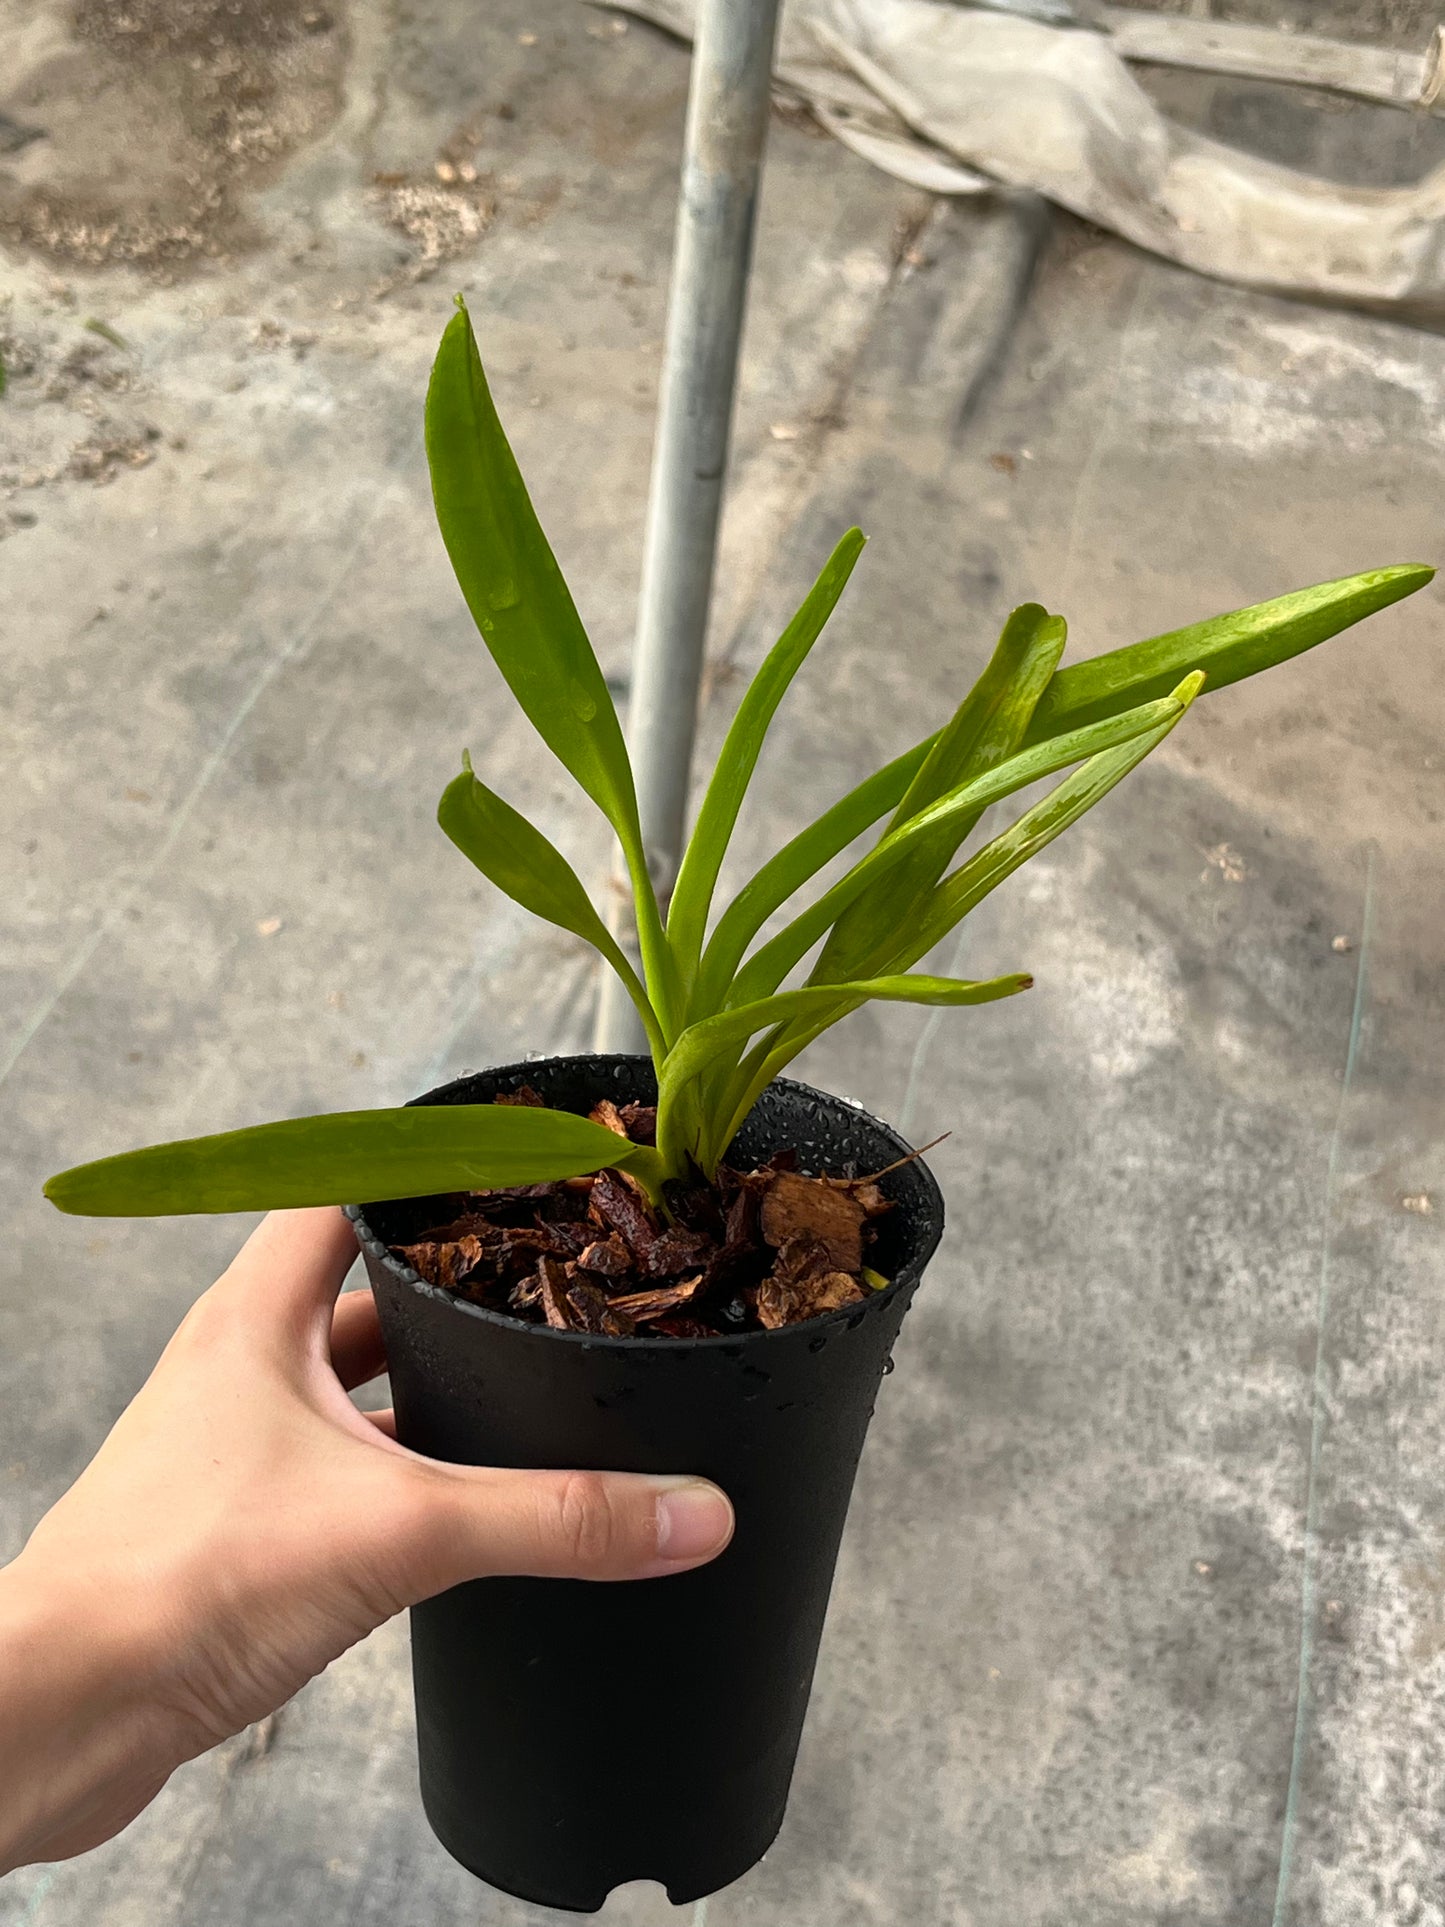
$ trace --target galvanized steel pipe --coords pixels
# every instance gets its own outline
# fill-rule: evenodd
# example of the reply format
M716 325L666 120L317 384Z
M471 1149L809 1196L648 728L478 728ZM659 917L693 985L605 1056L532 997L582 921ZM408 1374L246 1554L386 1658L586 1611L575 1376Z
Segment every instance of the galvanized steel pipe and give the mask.
M690 770L762 159L769 115L771 71L780 0L700 0L697 12L681 184L648 508L628 728L648 863L664 906L675 880L686 828ZM620 986L608 972L599 1001L597 1044L603 1050L645 1049L640 1023Z

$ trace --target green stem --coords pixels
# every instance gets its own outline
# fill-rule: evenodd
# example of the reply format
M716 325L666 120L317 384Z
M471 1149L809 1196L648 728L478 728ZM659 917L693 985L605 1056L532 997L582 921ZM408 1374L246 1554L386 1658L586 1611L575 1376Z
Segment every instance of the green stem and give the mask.
M681 1024L682 999L675 959L668 944L658 901L639 837L627 836L623 849L631 886L648 999L660 1026L663 1055L676 1038ZM660 1074L662 1064L656 1041L652 1043L654 1062Z

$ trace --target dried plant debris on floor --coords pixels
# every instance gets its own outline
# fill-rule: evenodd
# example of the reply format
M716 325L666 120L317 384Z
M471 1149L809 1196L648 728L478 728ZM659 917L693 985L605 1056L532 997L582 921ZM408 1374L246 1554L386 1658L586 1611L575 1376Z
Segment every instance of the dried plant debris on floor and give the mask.
M873 1177L813 1178L798 1172L794 1153L783 1152L750 1173L720 1166L717 1183L673 1191L673 1222L665 1223L632 1178L619 1170L449 1199L453 1215L412 1243L390 1249L427 1282L526 1322L597 1335L688 1338L783 1327L860 1302L884 1282L864 1261L878 1220L892 1207ZM649 1106L600 1102L591 1118L635 1142L653 1142L656 1114ZM503 1102L541 1104L538 1094L526 1087Z

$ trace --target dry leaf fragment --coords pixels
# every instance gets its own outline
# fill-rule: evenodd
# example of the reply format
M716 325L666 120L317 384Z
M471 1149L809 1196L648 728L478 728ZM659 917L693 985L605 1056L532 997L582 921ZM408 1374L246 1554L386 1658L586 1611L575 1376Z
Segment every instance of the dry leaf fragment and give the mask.
M531 1085L523 1084L511 1093L500 1093L492 1100L499 1105L509 1105L536 1108L546 1108L546 1101Z
M610 1130L624 1138L628 1138L628 1133L617 1106L611 1100L604 1097L594 1106L589 1114L589 1120Z

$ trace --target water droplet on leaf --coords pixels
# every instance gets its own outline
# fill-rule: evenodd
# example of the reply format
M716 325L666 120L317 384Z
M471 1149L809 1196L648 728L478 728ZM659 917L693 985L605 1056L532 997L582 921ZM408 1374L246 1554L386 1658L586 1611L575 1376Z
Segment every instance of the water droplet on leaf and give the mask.
M576 678L570 682L569 693L570 704L579 720L586 723L594 719L597 712L597 703Z
M494 610L501 611L517 606L521 599L517 586L511 578L502 577L487 594L488 605Z

